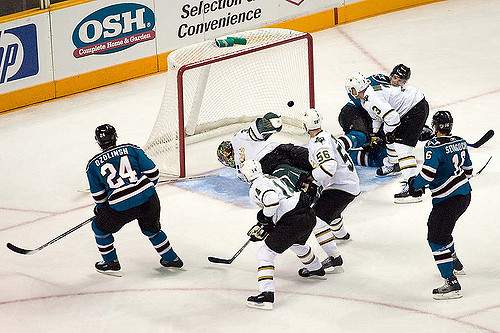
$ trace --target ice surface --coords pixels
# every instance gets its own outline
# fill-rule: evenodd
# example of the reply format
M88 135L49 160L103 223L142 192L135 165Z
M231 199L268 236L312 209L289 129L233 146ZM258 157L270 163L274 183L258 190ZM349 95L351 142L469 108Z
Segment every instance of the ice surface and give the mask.
M115 243L122 266L123 278L115 278L97 274L92 265L100 259L90 227L84 227L32 256L22 256L0 247L0 332L260 332L500 332L500 268L497 264L500 231L498 203L499 155L498 134L482 148L470 151L477 171L490 155L495 155L480 177L472 179L473 197L471 206L459 221L454 233L456 250L468 274L460 279L465 297L457 300L434 301L430 290L443 284L426 241L426 222L431 206L429 195L420 204L394 205L391 198L397 186L397 179L361 194L345 211L344 222L354 241L340 245L345 262L345 274L329 275L327 281L305 280L296 274L301 265L293 253L285 253L276 259L276 299L274 311L267 312L246 308L246 298L257 293L256 251L260 244L250 244L231 265L218 265L207 262L208 255L230 258L246 239L246 232L255 221L256 209L215 198L178 183L161 185L158 189L162 204L162 225L175 249L185 262L185 271L172 272L161 268L156 253L135 223L128 224L115 237ZM334 134L341 134L336 115L345 101L344 78L357 69L367 74L388 73L397 63L404 63L413 69L409 84L421 88L433 110L449 109L455 118L454 133L473 142L491 128L499 132L500 72L498 61L500 54L500 0L451 0L388 14L314 33L317 107L324 117L325 128ZM1 167L0 182L0 245L10 242L22 247L35 248L83 221L92 214L93 203L88 194L78 193L77 189L86 187L85 168L87 161L99 150L92 137L95 126L110 122L117 128L120 142L145 143L154 124L163 94L165 74L160 74L41 104L0 116ZM213 149L211 153L191 155L188 163L195 171L204 172L220 168ZM326 256L312 238L310 243L321 260Z

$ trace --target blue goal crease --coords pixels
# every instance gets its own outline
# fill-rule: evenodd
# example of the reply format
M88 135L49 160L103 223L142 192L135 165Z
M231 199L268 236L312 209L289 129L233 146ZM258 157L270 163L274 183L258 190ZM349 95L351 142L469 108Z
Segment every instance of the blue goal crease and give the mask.
M223 168L217 171L219 176L186 180L176 182L175 185L182 188L209 196L213 198L240 206L250 208L256 208L257 206L253 204L248 196L249 184L243 181L238 178L234 169L230 168ZM355 166L360 180L361 192L367 192L390 182L395 177L390 177L380 178L375 176L376 167L365 167Z

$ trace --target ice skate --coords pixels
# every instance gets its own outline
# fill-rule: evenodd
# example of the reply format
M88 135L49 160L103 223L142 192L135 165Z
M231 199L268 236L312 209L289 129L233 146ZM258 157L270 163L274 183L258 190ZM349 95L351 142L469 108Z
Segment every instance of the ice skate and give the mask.
M183 261L178 257L171 261L172 262L162 259L164 258L160 259L160 264L165 267L170 268L179 268L183 267Z
M348 241L352 241L352 238L351 238L349 233L346 233L346 235L342 237L338 237L334 235L335 237L335 241L345 241L343 242Z
M400 168L399 163L397 163L393 164L389 162L387 158L384 158L383 163L385 165L383 165L376 170L376 176L379 177L383 177L399 175L400 173Z
M462 263L461 263L456 254L457 253L453 253L452 257L453 259L453 274L456 275L466 275L466 272L464 271Z
M422 200L422 196L414 197L410 195L408 182L405 180L400 182L402 187L402 191L394 195L394 202L397 204L401 204L412 203L421 202Z
M119 261L117 260L113 260L115 261L104 262L106 261L100 261L96 263L95 262L95 267L97 271L97 272L108 275L119 277L123 276L122 275L120 271L121 267Z
M439 288L433 289L433 298L437 300L450 299L454 299L464 297L461 293L461 287L456 277L453 275L445 279L445 284Z
M325 271L325 273L330 274L338 274L344 272L344 270L342 266L343 265L343 261L342 257L339 255L336 257L330 256L326 258L326 259L322 261L322 266Z
M260 309L269 310L273 309L274 297L274 292L263 292L258 295L248 297L247 302L247 306Z
M324 277L326 273L323 267L321 267L317 270L310 271L306 268L304 267L299 270L298 273L301 277L309 277L313 278L326 279L326 277Z

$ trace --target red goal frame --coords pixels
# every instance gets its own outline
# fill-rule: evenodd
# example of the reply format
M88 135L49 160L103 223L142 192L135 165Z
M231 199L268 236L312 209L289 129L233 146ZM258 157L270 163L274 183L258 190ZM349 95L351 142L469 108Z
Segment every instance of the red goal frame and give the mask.
M313 48L313 37L308 33L304 33L300 35L295 36L279 41L264 45L257 46L224 55L206 59L204 60L181 66L177 74L177 93L179 133L179 145L180 177L186 177L186 163L185 159L186 155L184 121L184 100L183 79L184 73L188 70L207 65L248 54L275 47L288 43L294 42L303 39L307 39L308 55L309 104L310 109L315 107L314 82L314 71Z

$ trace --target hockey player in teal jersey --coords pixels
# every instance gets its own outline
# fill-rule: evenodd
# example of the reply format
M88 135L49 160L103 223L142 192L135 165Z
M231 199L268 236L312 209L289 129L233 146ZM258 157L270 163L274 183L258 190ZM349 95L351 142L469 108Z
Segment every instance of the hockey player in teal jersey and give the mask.
M455 275L464 275L463 266L456 255L453 241L452 232L458 219L467 209L471 200L471 187L468 180L472 175L472 165L467 148L467 142L460 137L451 135L453 120L450 111L437 111L432 118L432 125L437 137L428 141L424 149L424 163L419 174L409 179L410 194L414 196L421 196L427 183L432 194L432 201L433 207L428 219L428 234L427 239L441 275L446 280L444 285L433 290L433 298L438 299L448 299L461 297L461 287Z
M92 223L92 227L98 248L104 260L94 264L97 271L104 274L119 276L121 267L113 244L114 240L113 234L117 232L126 224L136 219L143 234L148 237L161 258L160 262L161 266L179 268L184 264L174 251L160 225L160 203L155 187L159 178L159 172L154 162L147 157L142 149L137 146L130 144L116 145L117 136L115 128L107 123L96 128L95 133L95 138L102 150L88 162L86 172L92 196L96 204L94 211L96 215Z

